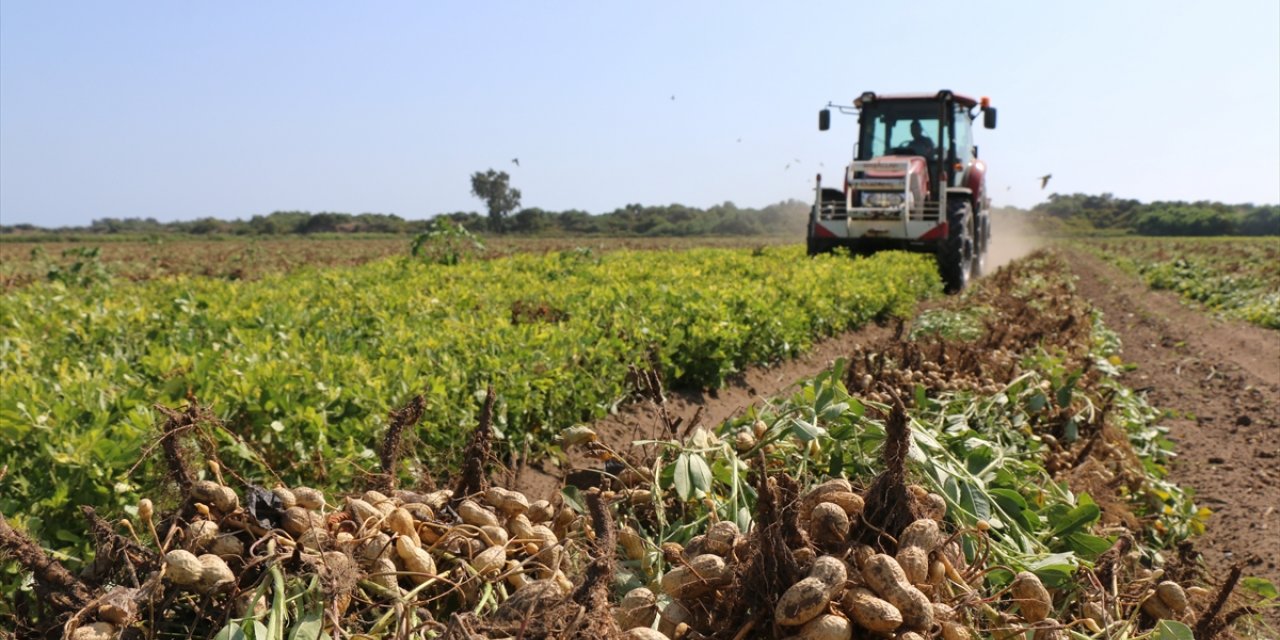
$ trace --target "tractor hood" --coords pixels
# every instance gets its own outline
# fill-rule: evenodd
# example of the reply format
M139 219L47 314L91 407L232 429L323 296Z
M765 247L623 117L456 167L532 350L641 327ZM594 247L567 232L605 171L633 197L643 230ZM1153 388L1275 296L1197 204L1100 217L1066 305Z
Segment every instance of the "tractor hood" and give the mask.
M909 189L919 202L928 197L930 191L929 176L925 157L920 156L884 155L875 157L863 164L861 179L851 179L850 184L856 190L870 189L879 190L886 187L872 184L876 181L891 181L905 179L910 172L910 178L906 180Z
M908 162L911 173L927 175L927 168L925 158L921 156L886 155L872 158L871 162L898 165L866 171L866 178L904 178L904 172L899 168L904 161Z

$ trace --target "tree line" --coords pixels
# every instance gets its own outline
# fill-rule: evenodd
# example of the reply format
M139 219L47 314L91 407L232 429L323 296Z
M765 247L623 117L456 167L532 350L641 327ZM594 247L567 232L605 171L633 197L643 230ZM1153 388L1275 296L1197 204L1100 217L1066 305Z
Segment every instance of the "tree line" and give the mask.
M1143 235L1164 236L1280 235L1280 205L1229 204L1207 201L1186 202L1180 201L1160 201L1145 203L1132 199L1115 198L1110 192L1099 195L1077 194L1051 194L1047 202L1035 206L1031 212L1044 215L1057 222L1059 227L1066 231L1087 232L1093 230L1121 231Z
M51 229L28 224L0 225L0 236L45 233L105 235L110 234L147 235L170 234L250 236L334 234L418 234L429 230L435 217L447 218L474 233L482 232L553 236L574 235L634 236L663 237L781 235L803 237L811 204L794 199L758 208L742 208L729 201L703 209L679 204L652 206L630 204L600 215L581 210L551 211L535 207L519 208L519 191L507 188L495 196L482 185L472 190L488 207L488 212L464 211L441 213L430 219L406 219L394 214L284 211L232 220L209 217L186 221L161 222L153 218L97 218L88 226ZM1189 236L1218 235L1280 235L1280 206L1208 202L1161 201L1146 203L1100 194L1054 194L1030 211L1045 231L1057 233L1085 233L1102 232Z
M472 232L497 232L524 235L697 236L788 235L803 236L810 204L795 199L758 208L741 208L730 202L703 208L675 204L660 206L628 205L603 214L592 214L582 210L550 211L535 207L521 209L503 217L496 228L492 216L473 211L439 213L437 217L447 218ZM153 218L102 218L94 220L87 226L50 229L28 224L0 225L0 234L33 234L37 233L158 235L167 234L258 236L333 234L417 234L429 230L434 219L406 219L395 214L288 211L277 212L232 220L208 217L185 221L161 222Z

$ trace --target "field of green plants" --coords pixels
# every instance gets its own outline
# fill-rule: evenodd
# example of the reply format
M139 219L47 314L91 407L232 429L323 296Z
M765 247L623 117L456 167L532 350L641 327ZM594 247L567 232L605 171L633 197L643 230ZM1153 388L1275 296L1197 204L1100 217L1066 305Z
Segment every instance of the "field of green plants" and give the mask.
M545 430L599 417L628 395L628 368L657 369L671 385L714 387L743 366L794 356L820 337L910 310L916 301L939 290L931 261L919 256L888 254L865 260L806 260L795 247L759 251L706 249L679 252L577 251L517 255L450 266L396 258L353 268L303 269L246 283L199 277L175 277L136 283L111 279L76 287L57 280L10 292L0 302L0 388L0 438L7 442L0 459L10 472L0 483L0 512L13 515L57 549L83 549L78 504L117 508L135 503L148 468L129 474L155 436L156 405L179 406L189 395L207 402L226 423L216 445L228 456L266 465L288 481L340 487L352 482L353 463L372 458L388 412L419 393L425 397L423 462L451 458L480 405L474 396L491 384L502 392L495 425L518 449L527 437L534 448L546 444Z
M1122 384L1119 339L1075 289L1062 258L1043 251L1004 268L945 300L932 258L901 253L805 258L801 247L664 251L551 251L478 259L447 244L353 267L297 268L246 281L179 274L136 282L110 275L45 279L9 291L0 303L0 438L11 444L0 452L0 552L13 558L0 575L0 636L94 640L171 637L267 640L485 638L668 640L891 637L897 640L1004 638L1182 640L1267 632L1256 612L1277 602L1276 586L1256 577L1207 575L1182 545L1203 531L1210 514L1166 476L1173 451L1158 410ZM664 402L656 386L716 389L747 366L794 357L818 339L893 316L906 322L898 335L856 345L828 371L717 426L666 421L652 441L610 441L588 426L624 401ZM549 498L498 485L497 461L520 449L601 466L596 487L567 486Z
M1163 238L1127 237L1122 239L1083 241L1077 243L1127 271L1139 275L1151 288L1172 291L1211 310L1271 329L1280 329L1280 239L1273 237Z
M178 275L201 276L232 280L249 280L306 267L353 266L380 259L404 255L412 236L387 234L318 234L290 237L256 237L218 236L207 238L178 235L55 235L44 239L0 235L0 292L51 279L78 284L109 278L141 281ZM791 243L791 237L754 236L701 238L531 237L485 236L481 256L496 257L528 252L538 253L586 248L599 252L621 249L642 250L673 250L697 247L750 248Z

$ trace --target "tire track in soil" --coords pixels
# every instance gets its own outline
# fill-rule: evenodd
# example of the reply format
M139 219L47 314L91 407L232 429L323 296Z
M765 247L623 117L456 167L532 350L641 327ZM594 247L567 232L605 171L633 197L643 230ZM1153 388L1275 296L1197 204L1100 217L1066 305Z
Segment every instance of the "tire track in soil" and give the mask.
M1280 585L1280 418L1280 333L1237 321L1216 319L1208 312L1184 305L1174 293L1149 290L1142 281L1095 257L1079 251L1069 251L1069 262L1078 278L1077 289L1103 313L1106 325L1121 336L1124 362L1138 366L1123 377L1127 387L1146 391L1150 403L1168 414L1161 424L1168 427L1178 455L1171 465L1171 480L1195 490L1196 503L1213 511L1205 534L1195 541L1213 578L1221 581L1235 562L1244 563L1244 574L1264 577ZM1266 616L1276 625L1280 620L1280 612L1271 609Z

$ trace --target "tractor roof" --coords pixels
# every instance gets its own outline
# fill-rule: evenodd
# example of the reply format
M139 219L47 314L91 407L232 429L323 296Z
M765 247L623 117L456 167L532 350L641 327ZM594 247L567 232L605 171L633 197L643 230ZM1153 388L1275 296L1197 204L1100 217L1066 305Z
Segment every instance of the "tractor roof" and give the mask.
M869 94L873 95L875 100L880 101L921 100L934 100L938 99L941 92L929 93L922 92L915 93L876 94L873 92L866 92L859 99L861 102ZM952 92L952 96L955 101L966 107L973 107L978 105L978 100L966 95Z

